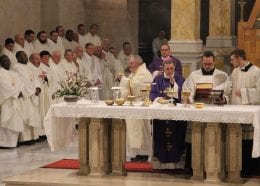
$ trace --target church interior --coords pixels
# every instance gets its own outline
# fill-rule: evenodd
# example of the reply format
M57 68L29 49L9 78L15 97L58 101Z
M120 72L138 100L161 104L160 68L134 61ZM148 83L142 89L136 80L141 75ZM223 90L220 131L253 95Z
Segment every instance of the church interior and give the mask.
M153 41L160 31L164 31L164 36L170 49L170 53L182 63L182 75L185 81L191 73L201 68L202 64L202 56L205 51L211 51L214 55L216 69L224 71L228 76L232 74L233 67L230 61L230 53L237 48L243 49L247 55L247 60L260 69L260 0L72 0L2 0L0 8L0 21L2 25L0 31L0 54L3 54L7 38L11 38L16 44L16 35L24 35L26 30L32 30L37 38L38 32L45 31L49 40L49 34L59 26L63 27L65 31L72 30L77 36L79 24L85 25L85 35L93 25L97 26L97 34L103 40L109 40L112 47L117 55L121 52L124 41L130 43L132 48L132 53L140 56L147 67L151 64L155 56ZM157 185L196 186L203 185L208 186L233 185L260 186L260 155L255 161L254 176L246 176L234 181L210 180L192 179L192 171L159 171L147 172L143 171L127 172L127 176L101 175L78 175L78 169L56 169L41 167L62 159L78 159L83 151L78 151L80 145L84 144L80 136L65 148L56 151L52 151L45 136L37 140L33 140L28 143L18 143L17 147L0 147L0 186L40 186L72 186L87 185L92 186L111 185L115 186L146 185L153 186ZM220 164L213 168L207 165L200 165L207 169L218 169ZM234 154L229 156L239 161L241 157ZM232 168L230 164L224 160L224 164ZM214 178L222 175L208 175ZM93 151L100 152L89 145ZM204 178L206 173L201 173ZM45 116L49 109L45 110ZM257 125L260 126L260 118ZM237 127L232 124L233 129ZM79 123L79 128L83 127ZM240 153L242 148L238 148Z

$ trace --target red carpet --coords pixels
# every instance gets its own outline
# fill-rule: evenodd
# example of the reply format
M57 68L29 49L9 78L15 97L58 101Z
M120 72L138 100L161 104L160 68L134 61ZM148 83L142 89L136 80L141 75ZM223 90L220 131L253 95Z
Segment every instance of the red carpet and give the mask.
M78 168L80 167L79 160L73 159L63 159L58 161L57 161L44 166L41 168L49 168L66 169L80 169ZM139 172L137 171L148 172L154 172L153 168L152 167L151 163L145 162L137 162L139 163L133 162L126 162L124 166L126 171L134 171Z
M80 166L79 161L80 160L74 159L63 159L58 161L57 161L44 166L41 168L50 168L65 169L79 169Z

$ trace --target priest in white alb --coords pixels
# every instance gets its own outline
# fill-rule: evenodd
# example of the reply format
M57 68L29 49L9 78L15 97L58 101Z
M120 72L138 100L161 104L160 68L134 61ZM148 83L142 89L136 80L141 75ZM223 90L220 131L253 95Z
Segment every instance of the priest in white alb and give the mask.
M152 148L151 125L149 120L135 119L126 119L126 139L127 143L126 152L127 160L136 161L147 161L149 158L151 161ZM136 101L141 101L141 89L145 87L147 83L152 83L152 77L151 73L147 70L146 65L143 61L141 57L137 55L130 55L128 63L129 69L132 73L128 76L130 77L120 76L117 78L120 80L121 94L124 99L127 99L128 95L136 96Z

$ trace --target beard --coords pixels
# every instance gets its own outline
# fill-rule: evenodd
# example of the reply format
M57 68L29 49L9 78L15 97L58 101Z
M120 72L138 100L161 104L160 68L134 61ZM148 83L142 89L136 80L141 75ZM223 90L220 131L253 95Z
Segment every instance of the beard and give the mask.
M47 39L45 40L39 39L39 42L43 44L46 44L47 43Z

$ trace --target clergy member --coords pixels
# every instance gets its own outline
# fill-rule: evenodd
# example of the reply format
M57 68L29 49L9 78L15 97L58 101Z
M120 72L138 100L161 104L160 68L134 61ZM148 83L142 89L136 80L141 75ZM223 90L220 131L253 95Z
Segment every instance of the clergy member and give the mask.
M234 70L233 70L229 80L226 85L224 94L226 99L227 103L238 105L260 105L260 69L256 66L251 63L247 60L245 51L241 49L236 49L232 51L230 57L231 63L234 67ZM253 174L259 171L260 158L254 159L250 157L252 157L252 153L253 135L254 129L252 125L242 124L242 137L243 141L242 152L242 174L246 176L247 175Z
M153 145L154 149L153 154L158 159L160 163L154 162L152 166L156 169L177 169L184 168L185 162L184 164L185 139L187 123L186 121L177 121L171 120L167 121L159 120L153 120ZM173 89L177 94L174 96L175 102L180 103L181 101L181 95L183 80L182 76L178 74L174 74L174 60L170 58L163 63L164 73L160 75L156 76L153 82L156 83L152 87L150 95L151 100L156 102L160 99L169 99L165 92L166 89L169 88Z
M163 44L160 49L161 55L162 56L154 58L152 62L149 66L148 68L151 73L152 73L154 77L158 75L163 74L163 62L169 58L172 58L175 62L175 74L179 74L182 75L182 65L180 61L176 58L171 55L170 54L170 46L167 44Z
M222 71L215 68L215 58L214 54L210 51L205 51L202 57L202 68L198 70L194 71L188 76L183 85L183 90L187 90L191 92L190 97L189 96L190 103L193 103L197 100L193 100L195 99L196 90L198 84L203 83L207 83L212 85L212 89L223 90L225 86L225 82L227 78L228 77L226 73Z
M151 126L150 121L146 120L128 119L126 120L127 136L127 159L133 161L147 161L149 155L151 159L152 142L151 135ZM128 95L137 96L136 100L141 100L141 89L145 87L145 84L152 82L152 77L151 73L147 70L146 65L143 61L141 57L137 55L130 55L128 63L129 69L132 73L128 77L122 76L118 77L120 81L121 93L122 97L126 100Z
M24 87L24 83L20 79L17 73L10 69L11 65L10 59L6 55L0 56L0 108L1 112L0 121L0 147L17 147L18 137L19 133L24 130L23 123L23 119L21 115L21 108L23 100L18 98L23 98L22 91Z

